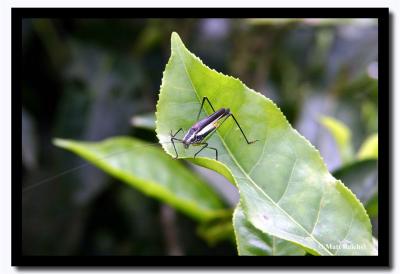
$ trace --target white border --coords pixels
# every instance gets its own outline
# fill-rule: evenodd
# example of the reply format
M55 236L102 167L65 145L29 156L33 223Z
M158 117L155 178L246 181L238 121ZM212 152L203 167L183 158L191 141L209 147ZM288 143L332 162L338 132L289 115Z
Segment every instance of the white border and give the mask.
M169 7L219 7L230 6L243 7L243 2L248 7L379 7L389 7L393 20L392 29L393 38L392 46L393 50L391 58L393 65L392 81L393 103L393 146L392 150L394 163L393 162L392 195L393 201L392 216L399 216L400 208L400 188L396 185L400 182L399 171L397 163L399 148L395 141L400 139L399 129L400 113L400 101L398 80L399 70L399 56L395 50L398 46L400 34L397 16L400 12L400 0L375 0L328 0L283 0L275 1L261 0L257 1L251 0L234 2L230 0L204 0L200 2L178 0L168 1L155 0L139 1L133 5L134 1L122 0L105 1L97 0L64 0L52 1L48 0L36 1L30 0L20 1L0 0L0 64L1 68L0 75L0 123L2 130L0 137L0 172L1 176L0 205L0 273L55 273L62 272L52 269L46 270L42 269L34 270L19 270L10 266L11 262L11 195L11 143L11 43L11 7L135 7L164 7L167 2ZM389 272L398 272L400 259L399 240L395 232L399 230L399 218L394 218L393 223L393 261L394 268ZM62 273L107 273L124 272L145 273L178 272L174 270L164 271L149 271L133 269L119 270L98 270L83 271L63 270ZM328 271L332 273L379 272L384 270L366 269L354 271L341 269ZM289 270L280 271L275 269L265 269L252 272L289 273ZM218 271L214 270L207 273L232 273L232 270ZM301 272L319 272L319 270L312 271L308 269ZM204 269L195 273L205 273ZM246 273L242 271L233 271L237 273ZM180 272L189 272L188 269ZM14 142L20 142L16 138Z

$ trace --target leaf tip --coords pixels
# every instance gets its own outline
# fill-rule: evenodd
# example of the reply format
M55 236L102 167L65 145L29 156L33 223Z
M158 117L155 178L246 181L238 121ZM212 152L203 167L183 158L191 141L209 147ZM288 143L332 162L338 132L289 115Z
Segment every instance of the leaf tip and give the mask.
M53 138L52 140L52 144L55 146L64 148L65 147L68 145L68 141L66 139L58 138Z
M173 52L177 50L179 46L183 46L184 48L184 45L178 33L176 32L172 32L171 37L171 49Z
M171 35L171 40L178 39L179 39L179 36L177 32L173 31Z

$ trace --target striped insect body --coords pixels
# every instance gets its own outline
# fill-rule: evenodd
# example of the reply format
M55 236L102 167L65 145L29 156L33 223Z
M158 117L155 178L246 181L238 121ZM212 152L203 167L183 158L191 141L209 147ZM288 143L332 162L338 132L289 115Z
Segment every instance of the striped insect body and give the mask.
M175 136L184 129L180 128L174 135L171 131L171 141L173 145L176 155L175 160L178 156L178 154L175 145L175 141L182 143L185 149L188 149L190 145L197 146L202 145L203 147L193 156L195 157L204 149L206 148L214 150L216 154L216 160L218 160L218 149L211 147L209 147L207 142L205 142L205 139L211 136L217 129L220 126L225 122L227 118L232 117L242 134L248 144L251 144L259 140L249 141L247 138L239 124L234 116L231 112L229 108L222 108L216 111L214 109L207 97L203 97L202 103L197 117L198 122L193 125L184 136L182 140L175 137ZM198 120L205 101L207 101L210 106L214 112L210 115L200 120Z

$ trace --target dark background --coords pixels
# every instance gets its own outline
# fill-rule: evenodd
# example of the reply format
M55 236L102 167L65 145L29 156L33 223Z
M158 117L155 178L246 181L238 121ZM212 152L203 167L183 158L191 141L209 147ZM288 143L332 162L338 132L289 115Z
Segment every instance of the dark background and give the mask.
M209 67L241 79L246 85L272 99L282 110L292 125L318 148L332 173L343 165L335 142L329 132L317 121L321 115L328 115L342 121L351 129L353 146L357 151L364 139L377 130L377 76L378 40L377 21L373 19L306 19L302 20L212 19L24 19L22 26L22 131L23 189L86 162L52 145L52 139L56 137L96 141L118 135L131 135L153 142L158 142L153 131L131 127L130 120L135 115L154 112L164 68L170 54L170 35L174 30L178 33L189 50L201 58ZM236 246L227 240L210 247L198 234L195 222L92 167L88 166L24 191L22 198L22 255L168 255L172 254L195 255L236 255ZM228 202L234 206L237 195L227 182ZM169 229L178 236L173 249L168 243ZM207 174L207 179L212 182L217 175ZM172 220L173 226L166 225L165 218ZM373 220L375 237L377 232L376 220Z

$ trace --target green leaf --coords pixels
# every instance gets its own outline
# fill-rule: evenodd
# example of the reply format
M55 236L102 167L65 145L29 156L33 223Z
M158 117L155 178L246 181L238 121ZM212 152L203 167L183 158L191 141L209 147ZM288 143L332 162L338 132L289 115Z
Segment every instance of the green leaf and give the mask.
M243 210L239 204L234 213L233 221L236 238L237 246L239 255L244 255L264 256L266 255L271 256L300 255L305 255L305 251L300 247L288 241L283 240L276 237L267 235L253 226L246 218L244 214Z
M218 195L202 180L178 162L173 160L169 157L159 148L133 138L127 137L116 137L100 142L81 142L69 140L55 139L55 145L70 151L82 157L107 173L134 187L149 196L157 199L198 220L203 221L222 215L226 214L226 210Z
M232 222L232 211L230 211L230 214L224 217L217 218L208 222L201 223L198 227L197 232L203 239L205 239L210 246L214 246L219 242L228 240L235 244L235 239Z
M351 140L352 137L350 129L346 125L340 121L331 117L325 116L320 118L320 122L325 128L329 130L335 141L338 147L341 157L343 163L350 162L353 158L353 150Z
M371 218L374 218L378 216L378 194L377 192L367 201L365 206L368 213Z
M357 156L359 160L372 159L378 159L378 135L377 133L368 137L361 146Z
M187 131L194 123L203 97L207 96L213 104L215 109L226 107L230 108L250 140L259 139L260 141L250 145L245 142L237 127L231 119L227 120L208 141L210 146L219 150L219 161L214 160L215 155L213 150L204 150L193 160L193 155L200 148L192 146L185 150L181 144L177 144L179 158L188 158L195 163L212 169L222 174L238 187L244 212L247 219L253 226L267 234L296 243L316 253L323 255L373 254L371 227L371 223L362 205L351 191L329 173L317 150L290 125L280 110L272 101L250 89L237 79L219 73L207 67L195 56L187 50L177 34L173 33L171 38L172 48L171 56L164 72L156 114L156 128L157 136L168 154L175 156L174 150L170 140L170 133L182 128ZM335 248L344 244L361 246L361 249ZM202 117L213 112L209 106L205 106Z

